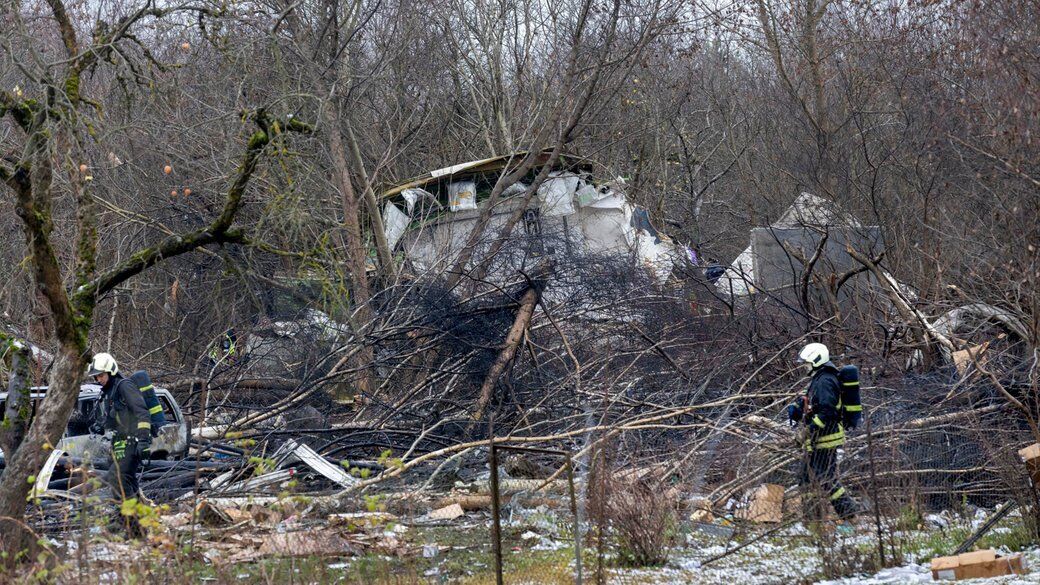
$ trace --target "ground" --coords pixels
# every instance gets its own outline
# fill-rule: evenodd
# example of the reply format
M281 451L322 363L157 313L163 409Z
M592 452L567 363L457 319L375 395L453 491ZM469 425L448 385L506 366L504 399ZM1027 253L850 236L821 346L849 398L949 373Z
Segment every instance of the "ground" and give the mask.
M488 514L475 511L448 522L383 520L336 528L291 514L266 527L249 520L227 528L182 527L173 538L155 533L148 542L121 542L95 529L64 540L57 536L47 537L54 556L29 572L0 576L0 581L84 583L167 582L255 583L461 583L471 585L495 583ZM902 556L897 566L876 570L877 527L863 523L851 537L838 538L834 549L821 551L818 537L798 523L781 528L755 526L729 539L684 527L666 563L656 567L621 567L617 547L606 549L601 569L606 582L622 584L667 583L720 584L820 583L828 585L931 582L929 559L949 552L985 518L986 511L976 510L961 516L945 513L918 520L916 525L884 526L887 556L897 550ZM543 508L508 517L503 530L503 559L507 583L553 584L573 582L575 564L568 519ZM1020 517L1010 516L978 544L1005 554L1022 550L1029 565L1040 566L1040 549L1031 546ZM585 548L583 556L585 582L595 582L598 565L596 551ZM1040 583L1040 572L1023 576L969 581L963 583ZM324 537L335 537L338 548L331 552L310 548ZM826 567L844 575L828 580Z

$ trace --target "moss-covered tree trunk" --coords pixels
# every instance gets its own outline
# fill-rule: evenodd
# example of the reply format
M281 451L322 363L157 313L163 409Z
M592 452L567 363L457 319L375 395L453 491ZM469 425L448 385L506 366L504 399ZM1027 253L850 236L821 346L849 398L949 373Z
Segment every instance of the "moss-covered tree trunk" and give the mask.
M49 389L47 398L38 405L33 422L19 448L8 457L5 471L0 478L0 517L20 519L23 515L27 497L38 472L50 454L50 447L58 444L78 398L80 385L84 372L83 350L76 344L63 344L56 355L48 381Z
M14 339L7 339L6 344L6 360L8 364L9 378L7 386L7 397L3 423L0 427L0 448L6 453L14 453L22 442L27 432L31 413L30 390L32 383L30 363L31 363L31 351L27 345Z

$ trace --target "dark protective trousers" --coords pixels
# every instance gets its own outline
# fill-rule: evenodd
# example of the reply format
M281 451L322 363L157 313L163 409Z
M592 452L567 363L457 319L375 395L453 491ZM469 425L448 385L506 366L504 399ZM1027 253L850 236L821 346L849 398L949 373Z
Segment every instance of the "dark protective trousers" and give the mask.
M139 485L139 474L143 463L137 453L137 439L133 437L123 437L116 435L112 441L112 462L105 476L105 480L112 490L115 500L120 502L126 499L138 497Z
M817 520L822 519L824 515L820 505L825 500L830 502L839 518L848 519L856 514L856 505L841 484L838 476L837 449L815 449L805 453L803 464L801 481L803 486L807 487L806 496L807 510L811 519Z

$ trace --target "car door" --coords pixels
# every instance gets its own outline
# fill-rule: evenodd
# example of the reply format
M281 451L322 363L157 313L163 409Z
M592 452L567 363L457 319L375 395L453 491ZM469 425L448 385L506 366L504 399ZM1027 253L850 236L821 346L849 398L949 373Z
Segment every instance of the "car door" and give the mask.
M58 447L73 457L94 460L109 457L110 443L103 435L91 435L89 431L95 417L100 415L97 405L98 398L80 398L67 426L65 435Z

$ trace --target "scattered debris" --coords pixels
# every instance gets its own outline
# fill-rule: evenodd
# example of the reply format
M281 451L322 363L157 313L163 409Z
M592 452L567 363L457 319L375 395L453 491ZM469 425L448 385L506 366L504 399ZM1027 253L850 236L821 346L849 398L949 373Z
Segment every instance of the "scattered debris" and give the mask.
M689 499L688 505L691 510L690 519L695 522L711 524L715 519L710 499L703 496L696 496Z
M195 515L199 523L211 527L221 527L230 525L235 522L228 513L219 507L212 504L209 500L204 499L196 506Z
M762 484L747 495L746 506L738 510L736 516L741 519L762 523L778 523L782 521L783 515L784 487L776 484Z
M1040 486L1040 443L1035 443L1018 451L1018 454L1026 466L1034 485Z
M431 511L427 516L428 519L433 520L453 520L465 514L465 512L461 506L457 503Z
M357 554L360 550L336 533L321 529L303 531L272 534L267 537L257 552L262 556L274 555L279 556L303 556L320 555L318 556Z
M976 360L984 368L987 360L986 353L990 342L985 343L973 346L960 350L952 352L951 356L956 369L960 376L966 376L969 370L973 368Z
M504 190L491 215L488 230L498 229L521 205L527 205L524 221L525 232L536 235L541 250L550 255L577 252L596 254L612 253L633 254L655 282L662 284L669 278L678 259L687 256L686 249L652 226L646 210L635 206L627 200L622 180L596 182L591 175L591 161L566 155L559 158L543 183L528 197L529 182L538 171L549 164L548 152L537 153L532 175ZM518 153L458 164L431 172L382 193L384 226L389 241L401 246L410 263L420 272L443 269L455 259L476 223L480 208L487 203L500 174L518 166L529 153Z
M58 449L54 449L50 454L39 474L36 477L32 489L29 494L28 499L31 501L44 497L48 490L51 478L58 463L65 454L64 450Z
M328 515L327 522L329 527L345 527L350 531L368 530L385 527L393 523L398 522L398 516L384 512L357 512L355 513L337 513Z
M994 577L1015 574L1025 574L1028 570L1021 554L998 557L993 549L960 554L956 556L938 557L932 560L931 567L933 579L938 580L957 580Z

